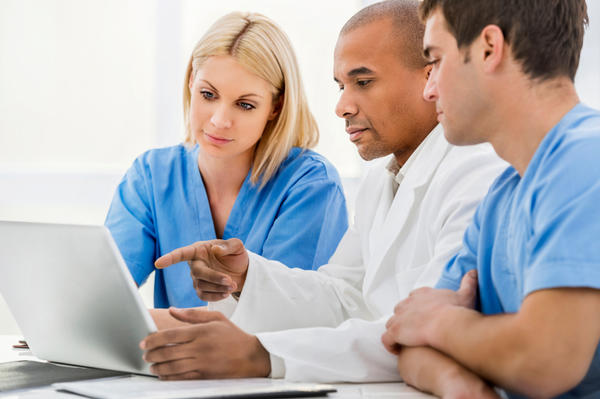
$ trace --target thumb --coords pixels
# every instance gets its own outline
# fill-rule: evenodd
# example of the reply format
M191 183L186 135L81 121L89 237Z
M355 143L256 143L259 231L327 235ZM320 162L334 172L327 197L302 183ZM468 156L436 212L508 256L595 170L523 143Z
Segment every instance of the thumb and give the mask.
M471 270L463 276L459 290L457 292L461 300L460 306L473 307L475 303L475 299L477 292L478 285L477 274L477 269Z
M219 312L213 311L208 311L205 307L201 307L181 309L172 307L169 310L170 315L176 319L180 321L188 323L195 324L207 323L213 321L223 320L224 318L223 314Z

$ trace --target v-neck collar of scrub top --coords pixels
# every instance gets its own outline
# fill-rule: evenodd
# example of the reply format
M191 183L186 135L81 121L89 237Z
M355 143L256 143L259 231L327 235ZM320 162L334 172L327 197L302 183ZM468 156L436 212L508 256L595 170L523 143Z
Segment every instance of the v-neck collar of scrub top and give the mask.
M198 218L198 226L201 231L205 232L207 236L217 238L210 206L205 185L198 165L199 147L197 144L188 152L188 163L190 170L189 174L191 181L189 187L193 187L194 193L196 200L194 204ZM252 167L248 173L237 196L226 223L222 239L227 239L239 236L238 227L244 214L245 204L246 200L252 192L256 190L258 186L254 185L250 180Z

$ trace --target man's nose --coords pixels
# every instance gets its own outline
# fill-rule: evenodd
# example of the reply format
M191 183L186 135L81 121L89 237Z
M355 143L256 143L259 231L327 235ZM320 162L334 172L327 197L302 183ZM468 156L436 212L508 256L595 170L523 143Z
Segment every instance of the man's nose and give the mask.
M432 75L430 75L425 86L423 94L423 98L427 101L431 102L435 102L438 98L437 88L437 84L435 78L432 73Z
M350 117L354 115L358 112L358 108L355 103L350 96L346 91L342 91L341 95L336 106L335 111L336 115L341 118L346 118Z

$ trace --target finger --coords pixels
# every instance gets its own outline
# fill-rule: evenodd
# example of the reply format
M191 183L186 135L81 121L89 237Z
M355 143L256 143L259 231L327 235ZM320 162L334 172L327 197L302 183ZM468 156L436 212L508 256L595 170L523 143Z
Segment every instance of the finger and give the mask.
M200 310L199 308L190 308L182 309L171 307L169 310L170 314L176 319L184 322L196 324L212 322L213 321L221 321L226 319L224 315L220 312L204 310Z
M386 322L385 327L387 329L391 328L391 327L393 323L394 317L392 317Z
M475 298L477 291L478 284L477 277L477 272L475 268L467 273L463 276L459 290L457 292L463 300L465 306L472 303Z
M388 331L382 335L381 340L386 350L391 353L395 355L398 355L400 351L401 346L395 341L392 334Z
M190 262L189 266L191 274L193 279L212 283L216 285L221 285L228 288L234 289L235 284L232 279L229 275L215 270L211 267L210 263L208 263L203 260L195 260Z
M234 292L237 284L228 285L216 284L200 280L195 280L195 288L202 291L218 293L225 293L229 294L230 292Z
M202 300L208 302L217 302L222 300L226 298L231 294L229 293L218 293L207 291L198 290L197 288L196 292L198 297Z
M177 345L171 345L159 347L155 349L148 351L144 353L143 358L146 362L151 363L160 363L170 361L192 358L190 350L189 345L183 344L179 344Z
M180 344L189 342L202 332L198 331L198 326L193 325L191 326L186 326L166 329L158 331L149 335L140 342L140 348L144 350L152 350L156 348L170 344Z
M207 254L206 249L207 242L200 241L191 245L179 248L172 251L158 258L155 262L155 266L160 269L164 268L179 262L185 261L189 261L197 259L203 259L207 258Z
M194 371L198 368L199 363L198 359L194 358L190 358L188 359L183 359L177 360L158 363L153 364L150 368L150 371L154 374L160 376L161 378L164 376L177 375Z

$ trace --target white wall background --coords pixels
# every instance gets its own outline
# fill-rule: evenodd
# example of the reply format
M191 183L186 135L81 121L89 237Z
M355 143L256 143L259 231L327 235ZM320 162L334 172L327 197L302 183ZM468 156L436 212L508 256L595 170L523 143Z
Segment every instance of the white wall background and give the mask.
M336 165L351 197L363 165L343 129L343 123L333 114L339 91L332 79L332 55L338 32L345 21L369 0L255 0L251 2L236 0L209 2L198 0L0 0L0 220L52 221L66 223L102 224L116 183L136 156L148 148L176 144L182 138L181 91L185 66L194 44L213 21L225 13L235 10L258 11L274 19L285 29L296 49L311 107L321 129L320 151ZM600 2L588 1L591 24L587 34L576 84L583 101L600 109ZM18 333L18 329L0 296L0 333ZM151 303L151 286L142 289L147 302Z
M352 182L361 172L361 162L334 111L338 90L332 78L334 46L339 30L345 21L361 7L360 0L297 1L291 0L222 0L218 2L178 0L0 0L0 160L0 219L93 224L102 224L116 184L135 157L148 148L177 144L183 136L181 93L185 68L193 46L205 31L218 17L235 10L262 12L284 27L296 50L311 108L321 128L321 140L317 150L326 155L338 168L346 181ZM0 296L0 333L19 331ZM152 303L151 288L142 290L148 303Z

